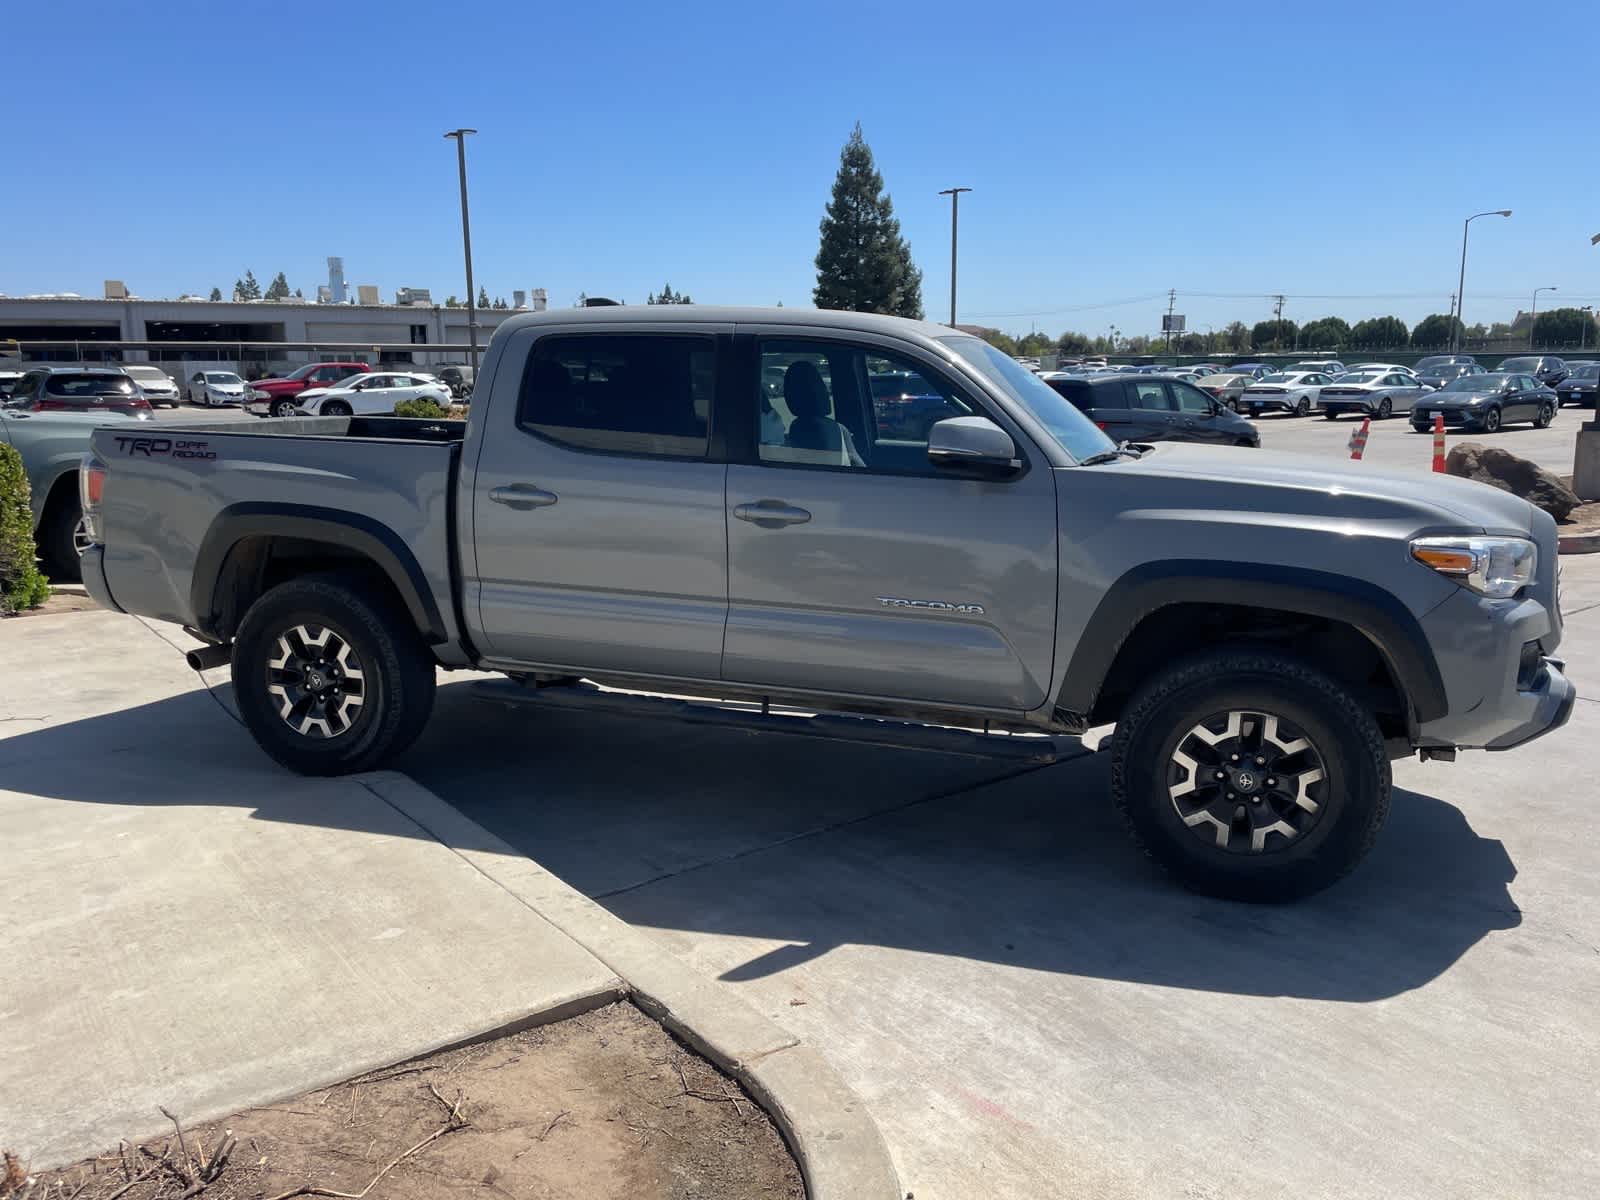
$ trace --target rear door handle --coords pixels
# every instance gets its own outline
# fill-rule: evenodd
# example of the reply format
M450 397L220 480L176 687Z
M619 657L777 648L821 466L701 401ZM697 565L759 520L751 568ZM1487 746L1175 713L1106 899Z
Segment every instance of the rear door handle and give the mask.
M764 528L779 528L784 526L809 522L812 515L808 510L790 505L780 500L764 499L756 502L738 504L733 511L735 517Z
M494 502L521 510L550 506L557 503L558 498L555 494L528 483L520 483L492 488L489 492L489 498Z

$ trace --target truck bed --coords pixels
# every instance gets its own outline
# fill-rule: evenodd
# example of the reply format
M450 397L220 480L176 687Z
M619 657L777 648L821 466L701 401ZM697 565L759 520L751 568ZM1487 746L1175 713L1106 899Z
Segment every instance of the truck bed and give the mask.
M413 606L444 663L459 658L460 629L454 592L453 484L466 424L459 421L381 417L303 417L283 419L98 430L92 440L92 452L107 466L101 509L103 552L98 567L116 607L178 622L206 633L222 602L214 593L227 557L253 537L337 538L340 545L384 548L386 564L413 584Z

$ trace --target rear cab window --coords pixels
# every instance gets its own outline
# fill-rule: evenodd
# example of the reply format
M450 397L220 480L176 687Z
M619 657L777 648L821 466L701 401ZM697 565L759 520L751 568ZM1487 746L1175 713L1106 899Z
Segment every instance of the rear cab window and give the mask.
M552 334L537 340L522 379L517 419L519 427L549 441L582 450L678 458L704 458L708 453L711 404L715 388L716 346L710 334Z

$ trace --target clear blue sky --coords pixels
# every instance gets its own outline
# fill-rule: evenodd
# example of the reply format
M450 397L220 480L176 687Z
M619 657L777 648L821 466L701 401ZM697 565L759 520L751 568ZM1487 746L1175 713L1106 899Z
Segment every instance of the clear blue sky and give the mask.
M557 305L584 291L638 301L666 280L704 302L809 305L818 226L841 146L859 118L921 268L928 313L943 316L948 298L948 202L934 193L956 183L976 189L962 200L961 317L1012 329L1151 332L1172 286L1192 328L1270 317L1267 293L1287 292L1290 318L1441 312L1455 286L1462 216L1508 206L1515 217L1474 222L1466 320L1508 319L1538 285L1559 286L1539 304L1600 303L1600 155L1596 151L1600 16L1593 4L1558 0L1539 8L1413 0L1377 5L948 5L933 3L427 3L90 3L14 6L3 21L5 191L0 196L0 293L72 291L95 296L109 276L150 297L224 289L249 266L264 286L277 269L312 295L328 254L342 254L350 282L431 287L436 298L463 291L453 146L440 135L457 124L481 130L469 143L476 274L493 295L544 285Z

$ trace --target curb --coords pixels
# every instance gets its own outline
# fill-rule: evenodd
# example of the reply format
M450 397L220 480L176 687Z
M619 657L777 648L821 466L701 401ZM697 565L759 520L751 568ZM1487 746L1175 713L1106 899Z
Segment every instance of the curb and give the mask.
M385 770L354 777L590 953L624 981L633 1001L665 1028L738 1081L771 1116L798 1162L809 1200L899 1200L904 1195L881 1133L861 1101L818 1051L789 1034L741 1000L699 975L651 938L603 908L403 774Z
M1564 534L1559 536L1558 554L1577 554L1600 553L1600 530L1582 533Z

